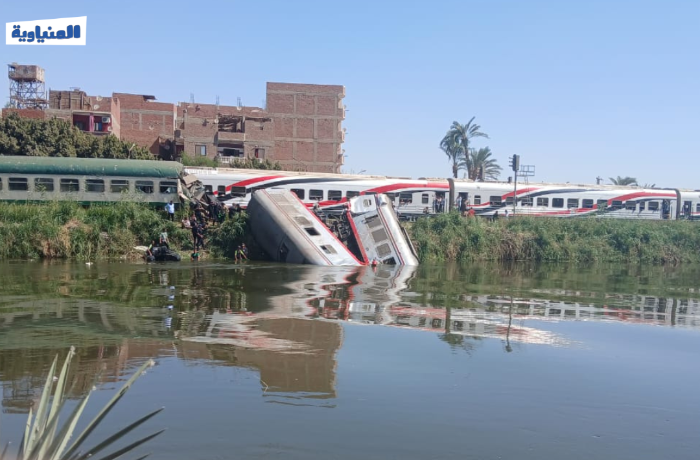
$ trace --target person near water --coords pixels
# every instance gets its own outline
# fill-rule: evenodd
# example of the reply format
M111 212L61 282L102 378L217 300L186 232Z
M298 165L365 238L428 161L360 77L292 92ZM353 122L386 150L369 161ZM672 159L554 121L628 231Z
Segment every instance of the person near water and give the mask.
M200 257L200 256L199 252L195 250L196 251L191 254L191 261L198 261Z
M167 204L166 203L165 210L167 211L168 215L168 219L173 222L174 222L175 218L175 206L172 200Z
M243 243L241 248L242 252L243 255L246 260L248 259L248 249L245 244L246 243Z

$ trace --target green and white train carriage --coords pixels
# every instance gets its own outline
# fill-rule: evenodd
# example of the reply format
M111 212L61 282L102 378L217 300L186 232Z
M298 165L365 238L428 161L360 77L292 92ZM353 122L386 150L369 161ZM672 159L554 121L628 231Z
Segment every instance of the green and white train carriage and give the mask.
M21 156L0 156L0 201L51 201L55 200L76 201L82 204L106 203L127 200L147 203L156 206L163 206L171 200L175 203L180 203L180 197L186 198L182 184L183 166L179 162L162 161L76 158Z

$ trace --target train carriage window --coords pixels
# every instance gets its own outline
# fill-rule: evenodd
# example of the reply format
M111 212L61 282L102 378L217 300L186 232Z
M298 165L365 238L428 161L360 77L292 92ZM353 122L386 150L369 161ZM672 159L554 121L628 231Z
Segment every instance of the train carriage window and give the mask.
M129 181L127 180L111 180L110 183L110 192L113 193L121 193L129 190Z
M613 200L612 202L611 209L613 210L617 210L622 209L622 205L623 205L622 201L617 200Z
M355 191L347 191L346 196L349 199L353 197L359 196L359 192Z
M548 207L549 205L549 198L539 197L538 197L536 202L538 207L539 206Z
M422 194L421 196L421 200L422 204L429 204L429 195L427 194Z
M34 185L34 190L37 192L54 192L54 178L35 178Z
M86 179L86 192L105 193L105 187L104 180L100 179Z
M321 234L313 227L304 227L304 229L309 235L314 236L318 236Z
M226 187L222 185L217 187L217 192L218 196L222 196L226 195Z
M640 202L639 203L639 210L640 212L645 210L645 208L646 202L642 202L644 201Z
M138 180L136 181L135 182L135 187L136 191L146 194L150 194L154 193L154 182L152 181Z
M60 179L60 192L76 192L80 191L79 179Z
M28 180L25 178L16 178L10 177L8 181L8 189L11 191L28 191Z
M337 254L337 251L332 246L328 245L321 245L321 249L327 254Z
M340 201L342 198L342 191L336 190L329 190L328 193L328 200L333 201Z
M648 204L648 210L651 211L658 211L659 209L659 202L657 201L649 201Z
M533 206L533 200L531 196L525 196L527 197L523 197L521 201L521 206L529 207Z
M489 202L493 205L500 205L502 204L502 200L501 196L490 196L489 198Z
M0 178L0 192L2 189L2 178Z
M578 208L579 206L579 200L577 199L567 199L567 208L571 209L572 208Z
M162 181L159 183L159 187L160 193L165 194L175 194L177 193L178 183L173 181Z
M210 194L213 193L213 186L209 185L205 185L204 188L206 193Z
M230 191L230 195L233 197L245 197L247 193L246 192L246 188L244 187L231 187Z
M291 193L292 191L300 200L304 200L305 198L305 190L303 189L291 189Z
M514 201L514 200L513 196L508 196L506 199L506 205L508 206L512 206Z
M400 193L399 197L400 201L400 203L407 204L411 204L412 202L413 194L411 193Z
M481 196L479 195L475 195L474 198L474 205L481 205Z
M696 209L695 207L696 211L694 212L700 212L700 203L699 203L697 204L696 205ZM1 189L1 184L0 186L0 191Z
M388 193L386 194L388 198L391 202L394 202L396 197L396 194L394 193Z
M600 209L605 209L608 205L608 200L603 199L599 199L598 201L597 199L597 208Z
M593 209L594 203L595 202L591 199L583 199L582 202L582 208L587 209Z
M636 211L636 204L638 204L634 201L626 201L625 204L625 209L634 211L635 209Z
M552 201L552 207L555 208L563 208L564 206L564 199L562 198L553 198Z
M324 192L323 190L315 189L311 189L309 192L309 199L312 200L318 200L322 201L324 198Z

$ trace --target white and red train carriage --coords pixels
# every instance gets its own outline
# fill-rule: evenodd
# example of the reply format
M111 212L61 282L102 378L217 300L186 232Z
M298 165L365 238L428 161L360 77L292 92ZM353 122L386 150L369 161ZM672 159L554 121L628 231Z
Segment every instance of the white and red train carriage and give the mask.
M414 179L399 177L240 169L187 167L186 171L197 176L208 191L227 204L238 204L245 208L255 190L271 188L283 188L294 192L308 207L317 204L325 211L340 210L348 199L359 195L384 193L390 198L398 215L403 219L410 219L447 212L462 201L479 216L489 217L497 213L501 216L509 215L524 216L574 217L587 216L653 220L700 219L700 191L676 189L648 189L620 186L530 183L519 183L515 192L511 182L477 182L469 180L420 178Z

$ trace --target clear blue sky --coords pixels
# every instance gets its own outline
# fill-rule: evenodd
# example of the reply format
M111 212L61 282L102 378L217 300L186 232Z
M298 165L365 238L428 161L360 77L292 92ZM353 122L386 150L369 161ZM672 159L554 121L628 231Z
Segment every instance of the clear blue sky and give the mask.
M595 183L595 176L631 175L643 183L700 189L700 0L527 1L523 0L401 1L282 1L248 2L210 0L203 2L158 1L88 2L3 2L0 14L4 22L78 16L88 16L87 47L3 46L0 62L33 63L46 68L47 86L57 89L79 86L90 94L107 95L114 91L153 94L161 101L185 101L193 92L197 101L235 105L239 95L245 105L260 105L265 97L265 82L272 81L345 85L346 89L346 171L396 175L446 177L452 172L446 157L437 146L454 119L465 124L473 115L491 140L477 140L476 146L489 146L505 170L509 155L520 153L523 163L536 165L536 180Z

